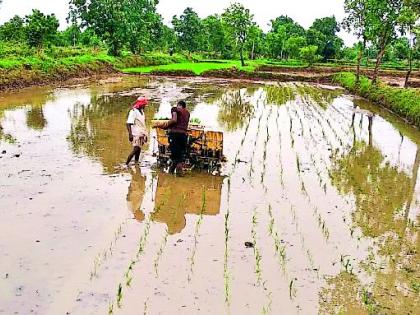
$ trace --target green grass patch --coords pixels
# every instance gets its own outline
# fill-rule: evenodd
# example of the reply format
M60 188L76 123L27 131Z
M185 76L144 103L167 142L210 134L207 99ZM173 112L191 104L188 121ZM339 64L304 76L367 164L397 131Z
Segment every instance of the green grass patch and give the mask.
M240 70L249 71L253 71L256 67L250 64L244 67L241 66L239 61L225 61L213 60L215 61L195 62L186 62L156 66L152 66L136 67L123 69L123 72L130 73L142 73L144 74L156 72L190 71L196 75L200 75L207 71L231 69L235 68Z
M396 113L407 119L420 128L420 91L416 89L410 88L407 89L389 86L381 83L373 84L371 80L363 76L362 76L359 84L356 84L356 76L354 73L346 72L336 74L333 80L347 89L368 99L371 101L379 103L387 107Z

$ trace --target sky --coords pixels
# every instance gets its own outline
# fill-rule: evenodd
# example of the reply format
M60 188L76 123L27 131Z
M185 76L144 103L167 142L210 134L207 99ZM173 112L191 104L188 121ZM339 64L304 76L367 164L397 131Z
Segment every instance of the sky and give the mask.
M254 19L264 31L269 31L269 21L281 15L287 15L292 18L304 27L308 28L316 18L335 15L340 22L344 16L343 4L345 0L240 0L236 0L251 10L254 15ZM34 7L45 13L54 13L60 20L61 28L65 28L68 11L68 0L4 0L0 10L0 25L15 15L23 16L29 14ZM193 8L202 18L215 13L220 13L234 1L230 0L160 0L158 6L158 12L163 16L165 23L169 25L171 20L174 15L180 15L185 8L189 6ZM342 31L339 35L345 42L347 46L351 46L356 40L354 36Z

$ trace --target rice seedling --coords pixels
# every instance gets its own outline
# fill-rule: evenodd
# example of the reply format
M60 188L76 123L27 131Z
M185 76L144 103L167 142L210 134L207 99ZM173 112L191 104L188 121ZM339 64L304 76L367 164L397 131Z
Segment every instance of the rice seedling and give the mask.
M148 299L144 302L143 315L147 315L148 305L148 300L150 299Z
M101 253L97 254L94 260L93 267L93 268L90 272L90 280L91 280L98 275L97 274L102 264L106 261L109 256L112 256L113 250L121 236L122 236L123 226L127 224L127 219L125 219L118 227L114 232L113 234L113 238L110 243L108 247Z
M108 315L113 315L114 304L112 302L110 305L109 303L108 311Z
M117 304L118 308L121 308L121 301L123 297L122 286L120 282L118 287L117 294Z
M297 281L297 278L293 278L289 283L289 296L292 301L296 296L297 291L295 287L295 281Z
M224 217L224 236L225 234L224 243L224 269L223 273L224 281L224 288L225 302L229 307L230 303L230 277L228 264L229 260L229 246L228 248L230 233L229 227L230 205L231 184L231 180L232 179L228 178L228 183L227 204L227 208L226 213Z
M353 272L353 267L350 261L349 255L340 255L340 261L341 265L344 269L344 271L349 273L352 274Z
M262 279L261 270L261 261L262 257L258 248L257 243L257 234L256 229L258 224L257 213L257 208L254 208L252 219L252 226L251 233L254 246L253 249L254 249L255 265L255 271L257 280L257 284L260 284Z
M279 258L280 265L284 271L285 266L286 252L286 248L281 243L281 241L278 235L277 231L275 231L275 219L272 211L272 207L270 203L268 207L269 223L268 228L269 234L272 238L273 239L275 255Z
M154 260L154 266L155 276L157 279L158 275L158 270L160 261L166 247L169 234L167 229L162 240L161 244Z
M203 213L205 212L206 206L206 191L204 185L202 188L202 202L201 207L200 214L196 222L194 236L194 243L192 251L192 253L189 259L190 263L190 271L188 275L188 281L191 281L193 270L195 263L195 257L197 248L199 232L203 219ZM230 181L230 178L227 180Z

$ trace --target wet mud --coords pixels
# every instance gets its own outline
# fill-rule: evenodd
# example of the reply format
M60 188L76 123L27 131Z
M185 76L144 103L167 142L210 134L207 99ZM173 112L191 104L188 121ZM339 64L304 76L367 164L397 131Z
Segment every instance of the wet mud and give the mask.
M0 314L342 314L416 314L420 300L419 215L420 211L420 132L379 107L332 87L302 83L245 82L198 78L141 78L129 76L92 85L67 88L36 88L0 95ZM149 143L143 148L141 163L125 169L121 166L130 150L125 123L130 103L139 95L146 95L151 101L145 112L149 129L152 119L169 115L171 106L179 99L186 99L192 116L210 128L224 132L224 154L227 160L220 175L194 171L181 178L167 174L156 167L156 132L150 129Z

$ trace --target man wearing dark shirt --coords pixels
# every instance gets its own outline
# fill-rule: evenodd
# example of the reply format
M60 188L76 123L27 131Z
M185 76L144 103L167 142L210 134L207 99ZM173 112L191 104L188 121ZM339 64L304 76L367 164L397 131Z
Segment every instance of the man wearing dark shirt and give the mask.
M177 106L172 108L171 113L171 119L168 124L169 134L168 132L169 143L169 147L171 152L171 156L172 164L169 170L172 173L176 172L178 174L182 173L182 166L183 160L187 145L188 133L188 128L190 116L189 112L186 108L186 102L182 100L177 103Z

